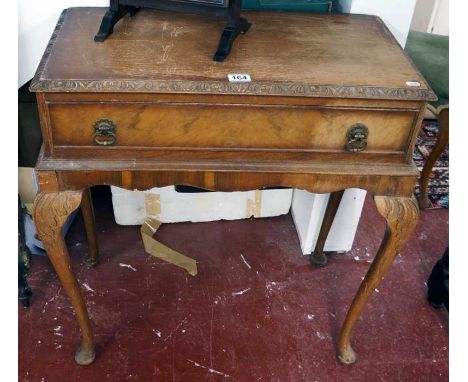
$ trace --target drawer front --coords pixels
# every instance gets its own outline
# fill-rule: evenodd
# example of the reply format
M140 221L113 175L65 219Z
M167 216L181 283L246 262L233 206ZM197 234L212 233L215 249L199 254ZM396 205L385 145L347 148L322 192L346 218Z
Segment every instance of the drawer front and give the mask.
M233 105L126 103L82 104L52 104L48 105L53 146L62 148L73 147L85 147L97 150L134 148L156 150L175 150L266 151L293 151L346 152L349 148L349 129L356 124L365 126L368 133L363 151L378 153L406 153L417 112L409 110L360 109L328 107L267 105L257 106Z

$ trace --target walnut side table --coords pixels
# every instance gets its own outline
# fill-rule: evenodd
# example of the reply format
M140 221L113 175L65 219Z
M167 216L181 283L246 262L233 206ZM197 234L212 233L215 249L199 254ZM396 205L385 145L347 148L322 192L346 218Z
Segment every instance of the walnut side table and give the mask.
M93 39L105 8L69 8L62 13L31 86L37 94L44 143L36 168L40 191L35 202L34 220L49 257L73 305L82 333L82 340L75 357L78 364L90 364L95 356L91 327L81 291L73 272L61 229L69 214L82 205L90 250L87 262L91 265L97 262L97 245L88 188L95 185L112 185L139 190L175 184L181 184L222 191L248 190L276 186L294 187L317 193L337 192L354 186L372 192L378 210L387 221L387 229L380 248L347 313L337 346L339 359L345 363L354 363L356 356L350 344L350 333L368 298L409 238L418 220L418 207L412 195L418 172L412 161L412 151L427 101L436 99L433 92L402 51L380 19L373 16L251 13L252 30L237 42L236 48L224 63L213 62L210 55L224 24L205 17L144 10L117 23L112 34L104 43L95 43ZM244 83L228 82L228 74L249 74L253 81Z

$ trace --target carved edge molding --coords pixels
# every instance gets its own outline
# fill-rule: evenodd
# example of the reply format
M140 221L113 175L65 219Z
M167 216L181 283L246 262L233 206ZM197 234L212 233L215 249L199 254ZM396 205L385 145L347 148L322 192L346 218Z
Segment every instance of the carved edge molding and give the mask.
M242 95L263 95L316 97L363 98L398 100L431 101L437 99L430 90L422 89L417 90L413 89L373 87L339 86L332 85L331 86L289 83L269 83L263 82L243 84L236 84L217 81L178 81L156 80L35 80L31 83L30 90L36 92L131 92L209 94Z
M64 10L60 17L29 88L33 92L132 92L165 93L215 94L238 95L265 95L319 97L359 98L387 99L396 100L433 101L437 99L431 89L399 88L393 88L362 86L346 86L267 82L247 83L233 83L221 81L203 81L143 80L124 79L118 80L98 80L80 79L66 80L42 78L43 72L68 10Z

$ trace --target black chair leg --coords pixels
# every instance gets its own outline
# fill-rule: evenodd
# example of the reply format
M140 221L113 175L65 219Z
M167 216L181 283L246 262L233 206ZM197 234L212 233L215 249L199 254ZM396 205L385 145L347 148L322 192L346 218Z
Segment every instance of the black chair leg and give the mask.
M27 270L23 263L18 263L19 267L18 272L18 296L19 300L23 307L25 307L25 308L30 306L30 298L32 294L32 292L30 288L27 283L26 274L27 276Z
M435 265L428 280L428 292L427 297L429 302L434 308L439 309L444 307L449 311L449 248L446 248L443 257Z
M30 303L30 299L32 292L30 288L27 283L26 277L30 266L31 258L31 253L29 249L26 245L25 228L24 222L25 210L23 207L20 196L18 194L18 296L19 300L23 307L29 307Z
M217 50L213 57L214 61L220 62L224 61L229 54L233 45L234 41L239 34L245 34L251 25L246 19L240 18L238 22L235 26L226 26L221 36Z
M118 5L117 9L109 9L105 14L103 18L98 32L94 37L94 41L98 42L102 42L109 36L113 33L113 30L116 23L127 14L131 16L135 15L139 9L138 7L128 6L122 6Z

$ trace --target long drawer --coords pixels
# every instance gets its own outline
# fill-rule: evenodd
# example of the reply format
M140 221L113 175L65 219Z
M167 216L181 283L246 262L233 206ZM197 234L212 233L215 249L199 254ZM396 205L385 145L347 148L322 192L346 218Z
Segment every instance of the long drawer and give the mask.
M107 102L99 103L88 102L78 103L49 103L48 109L51 143L54 150L64 157L73 152L89 153L98 157L114 157L125 152L132 157L160 155L169 155L173 158L177 157L177 152L183 152L184 156L234 159L243 157L254 158L256 152L273 159L307 159L330 155L334 155L342 159L351 158L355 160L357 155L405 159L408 150L418 112L410 109L394 109L339 106L310 105L246 104L221 104L188 102Z

